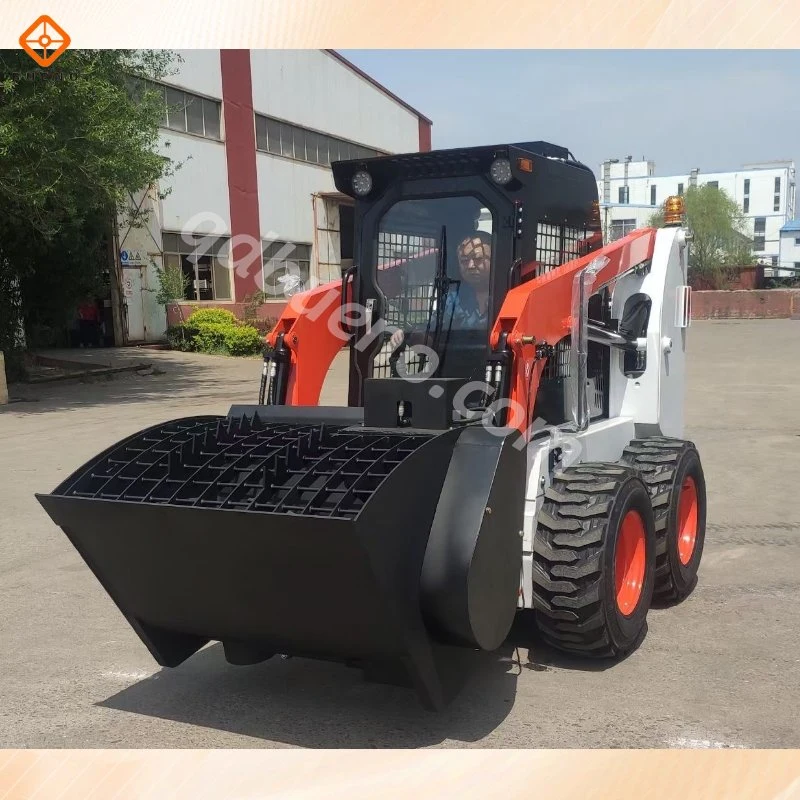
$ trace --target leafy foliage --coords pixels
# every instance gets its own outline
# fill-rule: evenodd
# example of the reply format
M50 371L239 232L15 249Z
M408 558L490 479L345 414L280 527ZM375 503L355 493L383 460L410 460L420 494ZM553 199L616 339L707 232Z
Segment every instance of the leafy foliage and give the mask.
M215 308L196 308L188 318L187 323L197 326L204 324L218 324L230 326L238 325L239 321L231 311L225 309Z
M226 334L231 330L235 329L235 326L223 323L206 322L193 325L197 330L194 340L194 347L196 351L207 353L222 353L226 352L225 341Z
M178 350L216 354L227 354L233 356L245 356L260 353L264 346L264 341L260 333L255 327L242 323L229 311L222 309L196 309L185 322L170 327L167 332L167 337L171 347Z
M241 326L229 329L225 334L225 349L233 356L242 356L255 354L261 352L264 346L264 342L258 330L251 326L247 325L241 325Z
M178 267L168 267L162 268L157 266L155 269L159 285L159 289L156 295L156 301L161 305L166 306L177 301L181 301L186 297L186 292L191 284L190 278Z
M176 57L168 51L69 50L49 69L38 68L23 51L0 51L0 284L15 287L16 308L0 307L0 316L16 331L21 320L28 334L38 327L63 327L78 302L88 295L99 294L108 279L112 219L125 207L128 196L170 174L173 165L158 152L158 127L163 111L159 94L149 88L132 97L131 80L164 78ZM0 349L12 349L19 344L3 324L0 328Z
M751 249L751 243L746 234L746 226L744 214L735 200L723 190L709 185L689 188L684 197L685 201L687 225L693 237L689 249L689 271L705 282L721 289L729 282L733 268L755 264ZM649 219L650 226L661 227L664 221L664 206Z
M184 322L168 327L166 333L166 337L171 349L187 352L194 352L194 340L198 330Z

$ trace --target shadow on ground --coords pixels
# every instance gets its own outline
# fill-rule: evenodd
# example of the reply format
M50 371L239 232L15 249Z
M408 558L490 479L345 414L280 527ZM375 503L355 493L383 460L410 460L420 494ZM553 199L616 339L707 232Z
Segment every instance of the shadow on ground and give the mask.
M115 351L113 366L127 366L149 361L152 368L138 372L124 372L37 384L16 383L9 386L11 403L0 408L0 414L31 415L57 411L138 403L165 402L208 404L220 404L220 413L226 413L228 405L234 402L256 402L261 370L261 359L234 359L210 356L196 356L190 359L178 354L162 352L155 355L132 351Z
M122 404L171 403L182 407L215 405L224 416L232 404L253 404L257 403L262 367L261 357L230 357L128 348L117 348L98 352L104 363L116 367L129 367L145 362L151 365L150 369L36 384L16 383L9 386L11 404L0 407L0 414L27 416L62 410L111 407ZM346 353L342 353L331 365L322 387L321 404L346 404Z
M311 660L274 658L256 666L232 667L225 661L221 644L205 648L176 669L165 669L98 704L102 707L141 714L292 745L313 748L361 748L388 747L407 748L429 746L451 739L462 742L478 742L498 727L511 711L515 699L517 678L521 669L511 647L504 653L476 654L474 668L461 693L442 713L424 711L412 690L365 682L360 671L342 665Z
M360 671L333 663L295 658L284 660L278 657L257 665L244 667L227 664L221 644L209 645L177 668L163 670L99 703L101 707L175 721L294 746L317 748L409 748L436 745L448 740L466 743L479 742L497 729L513 709L518 679L523 670L603 671L620 661L573 658L559 653L532 635L525 618L514 627L504 647L493 653L474 652L463 689L441 713L426 711L410 689L365 682Z

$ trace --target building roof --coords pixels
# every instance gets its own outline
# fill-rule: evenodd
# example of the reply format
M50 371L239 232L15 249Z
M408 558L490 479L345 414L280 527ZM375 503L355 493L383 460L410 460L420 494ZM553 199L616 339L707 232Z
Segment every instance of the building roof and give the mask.
M328 48L326 52L345 66L390 98L425 122L432 124L432 120L426 116L396 95L387 88L336 51Z
M800 219L795 219L787 223L781 228L781 232L800 232Z

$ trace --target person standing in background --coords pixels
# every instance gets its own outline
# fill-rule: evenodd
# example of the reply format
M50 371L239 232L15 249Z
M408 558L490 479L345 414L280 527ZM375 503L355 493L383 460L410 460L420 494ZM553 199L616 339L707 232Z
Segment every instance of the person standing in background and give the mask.
M92 346L97 347L99 342L100 316L97 304L93 299L88 298L78 307L79 329L79 341L81 347L88 347Z

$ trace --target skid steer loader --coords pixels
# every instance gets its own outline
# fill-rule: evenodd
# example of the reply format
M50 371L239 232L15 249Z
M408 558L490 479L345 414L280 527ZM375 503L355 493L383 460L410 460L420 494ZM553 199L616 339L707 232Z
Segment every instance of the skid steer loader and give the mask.
M515 619L529 618L547 643L566 652L594 658L618 658L638 646L651 602L672 603L687 597L695 585L704 539L707 494L696 446L682 438L687 327L690 322L687 247L680 197L668 200L664 228L639 230L604 245L594 175L564 148L541 141L336 162L332 166L336 187L355 202L356 258L341 280L296 294L271 333L258 403L232 406L225 416L187 416L138 432L101 453L39 501L68 537L159 664L175 667L210 641L221 641L229 663L249 665L278 654L333 660L362 668L368 678L414 686L427 707L439 709L454 696L477 650L495 650L505 641ZM318 407L322 384L335 356L349 354L348 406Z

